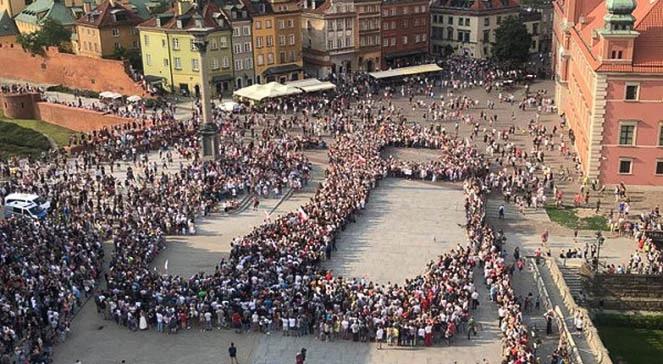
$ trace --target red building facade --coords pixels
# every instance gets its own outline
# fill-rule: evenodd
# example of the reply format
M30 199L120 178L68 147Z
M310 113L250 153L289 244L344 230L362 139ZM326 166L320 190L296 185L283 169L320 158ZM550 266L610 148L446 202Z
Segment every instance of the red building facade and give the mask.
M429 27L430 17L429 2L425 0L383 0L382 5L382 46L381 50L382 62L382 69L394 68L417 64L423 61L429 52Z

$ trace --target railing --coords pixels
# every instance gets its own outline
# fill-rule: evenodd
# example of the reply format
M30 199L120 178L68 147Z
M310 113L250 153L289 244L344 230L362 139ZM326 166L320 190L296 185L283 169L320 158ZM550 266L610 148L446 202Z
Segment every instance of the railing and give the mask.
M552 278L558 288L563 301L565 305L570 312L576 312L580 314L585 324L583 331L589 346L596 359L596 362L600 364L613 364L608 352L599 336L598 331L591 321L591 316L588 310L577 305L563 277L562 273L554 259L545 259L546 264L549 269Z
M547 311L552 310L556 313L555 317L560 334L561 337L566 341L571 353L573 354L571 360L576 364L584 364L579 352L577 345L574 340L564 318L564 316L561 310L558 306L553 306L553 304L547 289L544 283L535 258L530 258L530 264L533 269L534 277L539 295L543 298L542 302Z

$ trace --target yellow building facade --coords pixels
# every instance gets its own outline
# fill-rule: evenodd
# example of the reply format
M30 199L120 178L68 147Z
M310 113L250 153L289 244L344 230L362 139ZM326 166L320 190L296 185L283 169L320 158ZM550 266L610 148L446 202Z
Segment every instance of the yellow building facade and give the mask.
M140 42L144 73L149 82L160 82L167 91L174 92L184 95L198 95L200 84L200 73L201 61L199 52L193 46L193 38L189 29L196 28L191 16L196 10L185 3L181 3L173 9L139 25ZM206 27L210 28L207 37L208 45L206 54L208 71L210 76L213 96L231 92L233 78L231 38L232 33L226 18L218 17L220 13L217 6L209 2L203 9L202 16Z

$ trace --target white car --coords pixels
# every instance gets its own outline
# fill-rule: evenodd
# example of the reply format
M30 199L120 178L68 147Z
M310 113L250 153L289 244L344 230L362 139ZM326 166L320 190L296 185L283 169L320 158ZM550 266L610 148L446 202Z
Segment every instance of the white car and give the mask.
M12 201L4 206L4 213L5 219L12 216L26 218L41 220L46 217L46 210L42 209L39 205L29 202L16 201Z
M5 197L4 204L8 205L13 202L19 202L30 203L34 204L38 206L42 209L47 212L50 208L51 205L49 201L42 197L36 194L22 193L11 193Z

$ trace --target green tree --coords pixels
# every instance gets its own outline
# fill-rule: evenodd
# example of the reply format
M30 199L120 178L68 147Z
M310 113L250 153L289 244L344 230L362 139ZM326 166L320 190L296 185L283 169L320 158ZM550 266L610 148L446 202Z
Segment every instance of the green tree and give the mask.
M529 51L532 41L531 35L527 31L526 26L517 17L507 17L500 25L496 32L496 40L492 48L494 57L499 61L520 64L527 62L529 55Z
M114 49L112 54L104 58L120 60L127 60L131 65L135 69L142 71L142 61L140 51L136 49L131 49L129 50L121 46Z
M55 46L61 48L71 40L71 32L58 23L51 19L46 19L41 25L41 27L38 31L30 33L20 34L17 37L17 42L26 50L34 54L38 54L43 55L46 47Z

